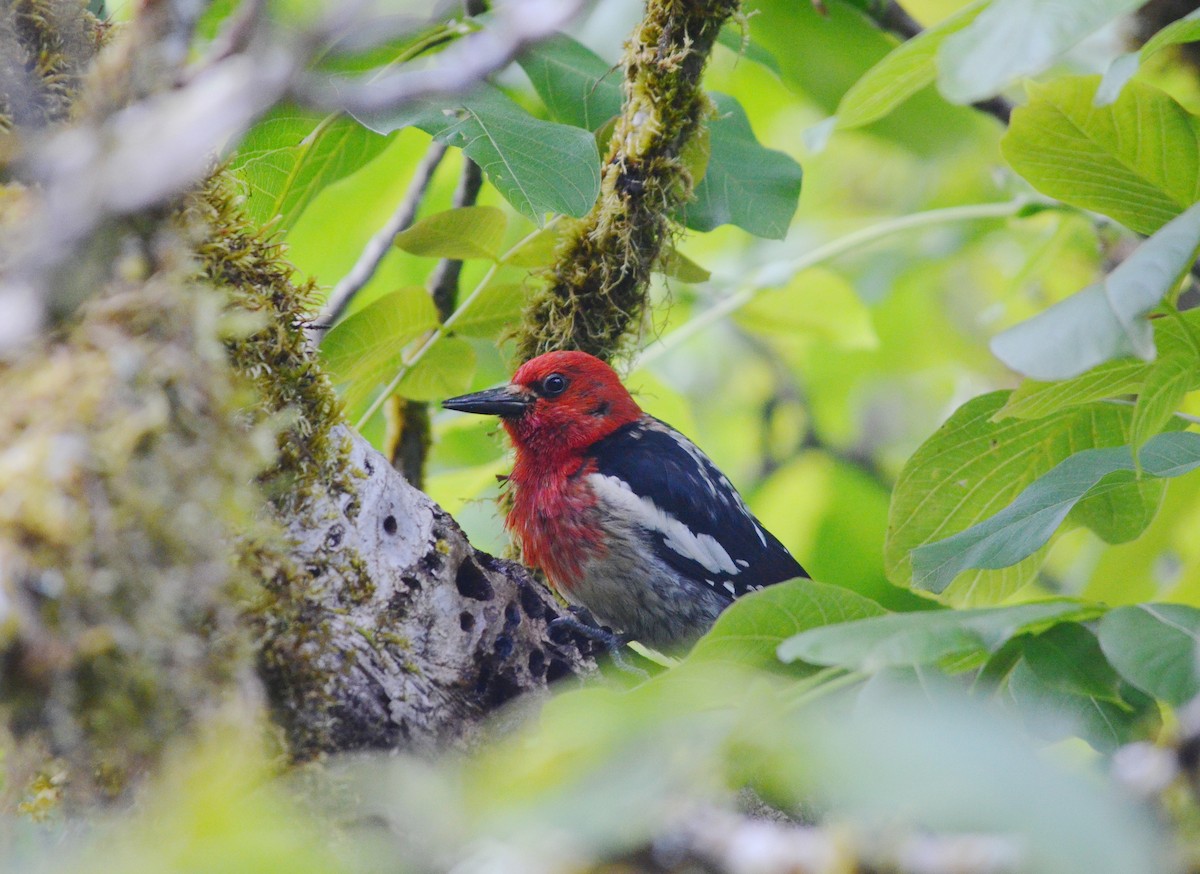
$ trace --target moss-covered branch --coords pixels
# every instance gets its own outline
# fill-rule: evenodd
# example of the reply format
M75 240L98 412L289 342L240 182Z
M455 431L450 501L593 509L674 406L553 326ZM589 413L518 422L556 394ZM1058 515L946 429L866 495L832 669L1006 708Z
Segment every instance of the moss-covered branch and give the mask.
M700 86L701 75L722 24L738 10L738 0L648 0L646 14L629 41L624 60L625 102L604 160L600 198L590 214L568 229L548 285L529 303L517 335L517 355L522 361L551 349L580 349L608 360L618 351L623 340L641 324L651 270L670 236L672 211L690 198L694 182L681 157L706 120L712 105Z

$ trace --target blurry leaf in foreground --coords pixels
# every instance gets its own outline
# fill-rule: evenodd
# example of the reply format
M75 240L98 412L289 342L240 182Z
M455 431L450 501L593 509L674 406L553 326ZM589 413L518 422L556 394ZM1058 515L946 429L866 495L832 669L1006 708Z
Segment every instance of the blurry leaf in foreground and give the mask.
M894 687L859 701L848 718L812 719L799 738L810 777L833 817L883 825L893 834L899 823L934 833L981 833L1008 836L1020 858L1012 861L1015 870L1051 874L1167 874L1176 870L1170 841L1147 810L1095 774L1071 774L1060 761L1033 747L1026 734L1000 712L954 694L950 690Z
M1068 619L1089 618L1097 609L1074 601L1054 600L1007 607L903 613L864 619L847 624L825 626L803 632L783 642L778 649L779 658L786 662L801 660L814 664L842 667L869 673L886 667L934 664L949 659L995 652L1014 635Z
M1189 606L1174 604L1148 603L1114 609L1102 619L1099 629L1100 644L1109 661L1129 682L1146 692L1175 706L1181 706L1200 693L1200 610Z
M330 847L330 833L317 821L310 819L270 776L271 769L258 743L260 725L219 731L191 750L180 748L137 806L116 816L102 828L80 831L84 838L43 854L35 865L23 868L20 874L69 872L73 874L150 874L287 871L291 874L332 874L361 870L358 848Z
M993 353L1012 369L1041 381L1072 378L1107 360L1133 354L1149 362L1156 354L1153 330L1147 316L1171 290L1193 262L1200 243L1200 203L1195 204L1155 233L1103 280L1054 305L1042 313L997 335L990 344Z
M1012 565L1031 555L1046 543L1074 506L1086 495L1125 485L1129 480L1100 482L1110 474L1137 469L1130 448L1124 446L1084 450L1069 457L1029 486L1008 506L986 520L945 539L918 547L912 554L914 584L934 592L942 592L961 571L974 568L994 569ZM1156 436L1144 446L1139 456L1143 475L1166 478L1179 476L1200 467L1200 433L1167 433Z

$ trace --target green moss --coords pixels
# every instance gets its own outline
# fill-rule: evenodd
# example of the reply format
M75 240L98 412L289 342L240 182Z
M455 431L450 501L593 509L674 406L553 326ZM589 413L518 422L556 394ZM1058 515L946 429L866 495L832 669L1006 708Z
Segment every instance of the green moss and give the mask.
M590 213L567 229L547 285L532 297L516 335L518 356L522 361L554 349L580 349L607 360L619 352L623 343L642 323L651 271L673 231L670 216L675 208L692 196L693 181L681 156L711 111L710 102L700 86L704 66L722 24L739 9L736 0L648 0L646 14L629 41L624 59L626 100L604 160L600 197Z
M81 308L77 322L42 349L32 350L0 373L0 488L0 553L13 622L0 657L6 668L0 695L15 733L40 735L49 750L72 765L71 784L106 793L155 759L167 741L215 706L249 663L252 651L235 606L256 583L237 559L234 544L273 536L254 511L262 502L253 480L272 460L263 426L247 426L242 413L254 396L232 371L220 336L221 302L187 275L166 270L139 281L114 280Z
M9 130L15 127L30 129L65 120L69 115L84 72L104 40L106 28L86 11L85 5L77 0L12 0L0 5L0 130Z

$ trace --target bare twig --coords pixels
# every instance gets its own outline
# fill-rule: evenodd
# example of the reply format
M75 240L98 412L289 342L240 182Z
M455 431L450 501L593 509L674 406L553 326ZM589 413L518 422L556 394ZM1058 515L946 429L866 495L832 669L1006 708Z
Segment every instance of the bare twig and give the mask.
M431 278L431 295L438 312L440 321L444 321L456 307L460 276L463 262L455 259L441 259ZM464 156L464 163L459 183L453 202L456 208L471 206L476 203L483 179L480 167L472 160Z
M410 226L433 176L447 149L447 145L434 141L430 146L412 179L403 199L384 225L368 241L352 269L332 288L327 302L311 327L313 341L317 344L343 314L355 296L370 280L390 248L396 235Z
M581 0L511 0L498 8L487 28L466 36L440 53L432 66L417 71L399 71L364 82L349 80L334 81L309 74L298 76L292 87L292 94L300 103L327 110L341 110L356 115L370 115L435 95L464 92L507 65L526 47L549 36L569 23L584 5Z
M867 4L866 12L881 28L904 40L912 39L923 32L922 26L895 0L885 0L885 2ZM971 104L976 109L992 116L1008 126L1013 108L1013 104L1005 98L998 96Z
M388 431L384 451L394 467L416 488L423 489L426 462L432 439L428 403L392 397L387 406ZM441 259L431 277L430 292L441 322L445 322L457 306L459 283L463 262L457 259ZM453 202L454 207L459 208L475 205L483 181L482 172L477 164L464 156L463 169Z

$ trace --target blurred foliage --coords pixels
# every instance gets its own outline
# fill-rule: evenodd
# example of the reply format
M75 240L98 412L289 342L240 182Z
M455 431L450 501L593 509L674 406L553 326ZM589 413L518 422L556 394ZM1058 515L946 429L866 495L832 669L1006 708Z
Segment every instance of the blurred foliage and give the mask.
M737 602L687 657L630 690L606 686L562 693L534 719L463 758L352 761L280 779L257 741L223 734L184 750L129 814L107 823L0 821L13 840L6 870L316 870L575 869L632 857L706 805L732 807L742 786L781 809L861 830L995 833L1016 839L1025 871L1176 871L1181 853L1157 819L1107 777L1108 756L1133 741L1174 742L1183 706L1200 692L1200 491L1195 473L1199 341L1191 266L1200 247L1199 81L1165 61L1200 32L1187 20L1134 54L1114 34L1136 2L912 0L904 6L930 29L905 43L880 28L874 2L753 0L719 41L703 83L714 101L706 138L684 160L699 185L667 256L660 258L637 351L621 364L642 406L690 435L738 485L755 511L821 582L791 581ZM619 43L639 12L634 0L604 0L588 10L571 33L536 46L481 90L360 122L278 108L234 147L231 160L252 217L275 222L302 279L336 282L397 205L431 136L455 147L420 200L418 216L321 346L352 420L375 442L382 440L381 391L425 401L507 379L515 315L553 269L560 216L586 213L597 193L601 155L619 104ZM494 422L437 414L428 489L485 550L506 547L494 501L506 451ZM433 53L488 19L452 20L452 10L414 38L325 61L330 69L360 71ZM425 289L438 258L465 260L459 307L441 324ZM463 153L482 164L489 183L472 208L451 208ZM1020 103L1008 128L966 104L999 95ZM1191 802L1170 807L1185 837L1197 819ZM53 793L53 775L42 775L24 802Z

